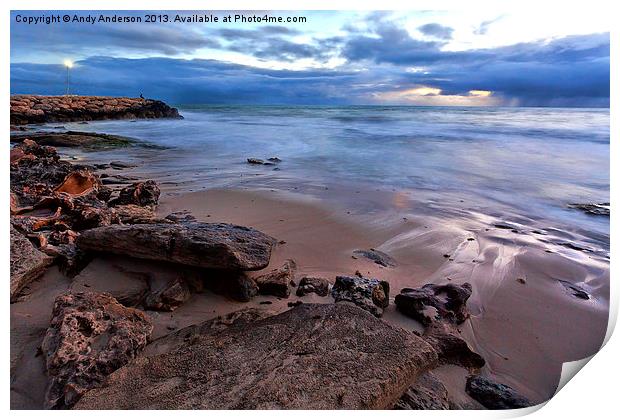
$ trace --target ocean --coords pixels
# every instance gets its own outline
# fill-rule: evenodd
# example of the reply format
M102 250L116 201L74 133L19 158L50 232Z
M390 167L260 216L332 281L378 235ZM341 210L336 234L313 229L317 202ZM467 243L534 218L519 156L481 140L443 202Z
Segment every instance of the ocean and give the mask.
M226 106L180 105L178 110L186 118L179 120L100 121L87 124L65 123L67 129L110 133L138 138L165 148L161 150L135 148L95 154L94 160L121 158L145 162L149 172L163 182L190 191L208 188L245 188L294 190L300 194L319 195L329 189L348 190L362 195L370 191L399 191L428 206L423 211L449 213L459 206L517 221L535 221L551 228L578 232L597 245L609 250L609 217L588 215L567 205L571 203L609 203L610 114L608 109L542 108L484 108L373 106L324 107L310 106ZM249 165L245 160L250 157L265 159L275 156L283 160L276 166Z

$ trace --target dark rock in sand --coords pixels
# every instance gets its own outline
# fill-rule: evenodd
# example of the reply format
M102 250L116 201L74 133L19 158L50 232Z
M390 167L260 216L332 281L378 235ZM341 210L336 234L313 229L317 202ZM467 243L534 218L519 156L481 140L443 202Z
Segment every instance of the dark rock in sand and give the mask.
M190 299L191 295L190 288L182 273L171 281L167 281L159 282L151 281L149 285L151 290L145 298L144 303L144 307L147 309L162 311L173 311L185 302Z
M180 223L193 222L197 221L196 217L195 217L188 212L184 211L180 211L182 212L176 212L169 214L164 218L173 222Z
M283 161L280 158L276 157L271 157L267 159L270 162L275 163L279 163Z
M588 292L581 287L579 286L564 280L558 280L562 286L574 296L580 299L586 300L590 300L590 296Z
M122 189L117 198L110 201L109 205L114 206L131 204L141 206L157 206L160 194L160 190L155 181L147 180L148 181L137 182Z
M157 223L153 224L119 225L106 226L84 231L77 240L78 247L86 251L106 252L145 259L172 262L191 266L214 269L245 271L262 269L268 265L275 240L261 232L251 228L222 223L216 224L194 222L192 223L177 224Z
M102 385L107 376L133 359L146 344L152 330L151 322L141 311L124 307L108 294L80 292L62 294L56 299L53 310L51 324L47 331L41 347L46 361L46 366L50 382L47 390L45 404L46 408L70 408L87 391Z
M522 396L509 386L495 382L482 376L475 375L468 377L466 385L466 392L473 398L489 409L512 409L528 407L533 405L528 399Z
M446 410L450 409L450 402L448 398L448 392L444 385L433 375L429 371L419 377L416 381L401 397L394 406L394 409L407 410Z
M337 303L343 301L350 302L363 309L370 312L377 317L381 317L383 313L383 309L389 305L389 283L376 279L371 279L358 277L338 276L332 288L331 293Z
M279 297L286 298L290 295L290 287L293 282L297 266L293 260L286 260L282 266L255 278L254 279L259 289L259 293L263 295L271 295Z
M113 161L109 164L112 169L124 169L136 167L138 165L134 164L120 161Z
M144 207L133 204L126 205L118 205L114 207L114 209L121 223L128 224L144 224L162 222L161 220L157 218L154 211L149 207ZM174 223L171 220L170 223Z
M247 163L252 164L261 165L265 164L265 161L261 159L255 158L247 158Z
M384 267L395 267L396 263L393 258L386 254L380 251L372 248L368 250L356 250L353 252L354 256L366 258Z
M442 363L458 365L468 369L479 369L485 365L485 361L480 355L473 351L465 341L460 336L454 325L444 322L434 322L426 328L423 338L438 352L439 358Z
M224 295L232 299L242 302L249 302L253 298L259 294L259 289L257 283L244 272L235 271L211 270L204 273L204 286L215 293Z
M354 306L304 304L284 313L246 325L232 326L219 333L199 335L182 347L149 357L140 357L110 375L103 387L89 391L76 405L77 409L350 409L390 409L415 379L437 362L437 354L424 340L401 329L392 327Z
M464 322L469 316L466 306L467 299L471 296L472 290L471 286L468 282L460 285L450 283L445 285L428 284L418 289L409 288L405 288L395 297L395 302L399 311L415 319L426 326L437 320L443 320L457 324Z
M303 277L300 281L299 286L297 289L296 294L299 296L303 296L311 293L315 293L320 296L327 296L329 288L329 283L327 279L318 277Z
M28 239L11 225L10 228L10 297L12 301L24 287L44 273L47 267L53 262L53 258L36 249Z
M10 99L10 123L16 125L54 122L117 119L156 118L181 118L176 108L171 108L163 102L157 100L137 98L69 95L57 96L23 95L12 95Z
M573 203L568 205L569 208L577 209L582 211L589 215L604 216L610 216L610 203L587 203L585 204Z

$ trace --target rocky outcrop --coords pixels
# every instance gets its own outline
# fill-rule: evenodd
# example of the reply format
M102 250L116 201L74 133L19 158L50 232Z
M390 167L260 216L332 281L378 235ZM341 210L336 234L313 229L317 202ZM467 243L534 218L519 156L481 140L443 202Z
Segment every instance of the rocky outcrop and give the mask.
M262 232L251 228L221 223L209 223L191 222L182 224L157 223L153 224L119 225L106 226L84 231L77 240L78 247L85 251L105 252L152 260L163 261L204 268L241 271L262 269L268 265L275 240Z
M255 281L258 286L259 293L265 295L271 295L284 298L290 297L290 287L294 281L294 276L297 268L295 262L292 260L286 260L282 266L255 278Z
M152 330L151 322L141 311L123 306L108 294L85 292L61 294L55 301L51 324L47 331L41 347L43 353L50 382L46 394L46 408L70 408L87 390L101 386L107 376L133 359L146 344Z
M338 276L332 288L332 295L336 302L350 302L380 318L383 313L383 309L389 305L389 285L387 282L375 279L370 279L359 277Z
M327 296L329 289L329 283L327 279L318 277L303 277L300 281L299 286L296 292L297 296L304 296L311 293L314 293L320 296Z
M10 230L10 296L12 301L18 295L21 290L31 282L39 277L53 261L50 257L36 249L28 239L11 225Z
M471 286L468 282L461 285L451 284L443 285L428 284L418 289L409 288L405 288L396 296L395 303L399 311L415 319L426 326L430 325L433 321L443 320L457 324L462 323L469 315L466 306L467 299L471 296L472 290Z
M489 409L511 409L528 407L532 405L530 401L518 393L508 385L500 384L482 376L474 375L467 378L466 388L466 392L473 398Z
M161 101L149 99L120 97L90 96L67 95L61 96L12 95L10 101L10 123L16 125L55 122L86 121L95 120L118 119L165 118L181 118L176 108L172 108Z
M251 323L251 327L233 325L219 333L198 336L183 346L150 357L140 357L111 374L103 387L88 391L76 405L77 409L350 409L380 409L391 408L413 381L437 361L437 354L424 340L403 330L389 326L365 311L350 305L326 305L304 304L284 313Z
M12 143L20 143L27 139L35 141L42 146L65 147L71 147L80 148L86 150L96 150L111 149L136 145L148 145L139 140L121 136L108 134L71 131L65 132L40 132L16 135L12 135L10 139Z

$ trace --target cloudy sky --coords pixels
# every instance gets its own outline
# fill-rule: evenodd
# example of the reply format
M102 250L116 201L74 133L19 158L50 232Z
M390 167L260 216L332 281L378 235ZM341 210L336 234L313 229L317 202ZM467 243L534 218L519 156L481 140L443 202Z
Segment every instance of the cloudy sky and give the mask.
M69 14L73 16L76 12L12 11L11 16L11 93L63 94L65 89L65 60L72 60L71 93L155 97L177 104L202 103L227 104L385 104L492 106L609 106L610 17L608 11L585 5L580 9L564 8L553 14L533 13L529 10L448 11L350 12L269 12L269 16L305 16L306 23L223 23L223 17L237 12L218 12L219 23L84 23L28 24L17 21L25 18ZM82 16L114 15L114 12L77 12ZM190 16L195 12L165 12L172 20L175 15ZM123 15L144 16L139 12L117 12ZM251 12L246 14L263 16L266 12Z

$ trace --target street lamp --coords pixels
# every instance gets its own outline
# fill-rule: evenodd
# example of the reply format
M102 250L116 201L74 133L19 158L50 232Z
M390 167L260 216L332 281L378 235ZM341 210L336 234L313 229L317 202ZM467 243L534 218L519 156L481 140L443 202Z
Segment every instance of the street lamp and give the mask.
M66 68L66 91L65 95L68 95L69 93L69 79L70 81L69 74L70 70L73 66L73 65L72 61L68 60L66 60L64 61L64 65Z

